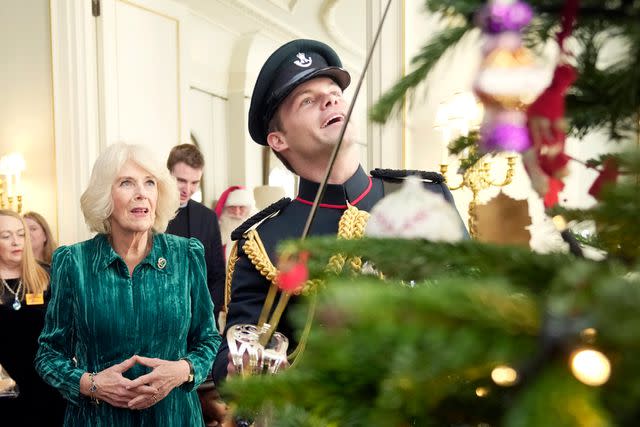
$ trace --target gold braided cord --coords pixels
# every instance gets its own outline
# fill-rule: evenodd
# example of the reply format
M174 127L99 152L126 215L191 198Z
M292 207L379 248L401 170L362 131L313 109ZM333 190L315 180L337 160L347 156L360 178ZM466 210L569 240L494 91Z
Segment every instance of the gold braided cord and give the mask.
M338 238L343 239L358 239L363 237L367 222L370 216L368 212L359 210L354 206L349 205L348 209L344 212L340 219L338 229ZM315 291L312 296L312 300L309 306L306 323L303 331L296 347L288 357L292 366L296 365L300 355L303 353L307 343L313 319L315 317L316 297ZM347 258L341 254L337 254L331 257L326 268L327 270L336 274L340 272L344 266ZM303 293L308 292L311 287L314 290L323 285L324 281L316 279L314 280L309 280L305 283ZM354 271L360 271L362 264L360 257L354 257L351 262L351 266L358 265Z
M348 209L344 213L341 218L339 223L338 238L350 240L359 239L363 237L370 214L368 212L359 210L354 206L349 205ZM342 271L348 259L343 254L336 254L330 258L327 268L327 270L336 274ZM356 272L360 271L362 267L362 260L358 257L353 257L349 259L349 264L352 270Z
M350 264L352 271L357 272L359 272L362 268L362 259L359 257L354 257L350 259Z
M225 281L225 292L224 305L222 311L227 312L228 308L231 298L231 283L233 274L235 270L235 266L238 259L237 250L238 252L238 242L236 241L233 246L230 254L229 259L227 266Z
M354 206L349 205L348 209L344 212L339 221L338 238L347 239L358 239L363 237L368 220L370 216L368 212L360 210Z
M314 294L318 289L324 285L324 281L320 279L310 279L305 282L305 283L303 288L301 292L301 294L306 296Z
M243 249L252 263L260 273L264 277L272 284L275 284L275 280L279 272L270 260L265 248L256 230L250 230L245 236L246 240L243 246ZM357 239L363 236L370 215L367 211L362 211L350 205L340 218L338 229L338 238L345 239ZM337 274L341 272L348 259L343 254L336 254L330 258L327 267L327 271ZM363 262L358 257L350 259L350 266L355 271L359 271ZM316 280L310 279L303 285L303 293L308 293L308 288L317 288L318 284Z
M315 313L315 309L317 301L317 293L313 293L311 296L311 300L309 306L307 317L301 338L297 346L294 351L287 356L288 360L291 361L291 367L295 366L301 358L297 357L304 352L308 338L312 325Z
M266 250L256 230L251 230L244 236L246 240L243 246L244 251L259 273L269 281L272 289L276 286L276 278L279 272L270 260ZM370 213L360 210L350 204L339 220L337 238L349 240L363 238ZM311 294L313 299L310 305L306 323L297 346L288 357L295 362L306 346L315 312L315 290L324 285L324 281L319 279L309 279L303 284L302 293L307 295ZM351 271L358 272L362 267L362 261L360 257L348 258L342 254L335 254L330 259L326 267L327 271L336 274L341 273L348 260Z
M260 273L264 277L271 283L275 284L275 280L279 272L270 260L262 242L256 230L250 230L246 235L246 240L243 246L243 249L252 263Z
M341 272L343 268L346 261L346 257L341 254L336 254L330 258L325 271L335 274L337 274Z

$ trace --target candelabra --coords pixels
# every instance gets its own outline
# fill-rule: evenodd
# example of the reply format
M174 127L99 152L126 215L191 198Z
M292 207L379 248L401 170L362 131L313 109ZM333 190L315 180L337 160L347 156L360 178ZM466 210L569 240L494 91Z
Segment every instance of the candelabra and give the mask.
M0 199L0 209L4 209L15 210L18 214L22 214L22 197L23 196L19 195L14 197L12 196L7 197L5 202L4 198ZM4 195L0 192L0 198ZM15 204L14 202L15 199Z
M472 192L472 199L468 207L468 222L469 232L472 238L477 238L477 214L476 209L478 198L480 191L493 187L503 187L511 183L513 178L516 156L507 156L507 169L505 177L502 182L496 182L492 180L490 175L491 165L488 161L481 159L472 166L466 169L462 175L462 178L459 184L454 186L449 186L449 189L453 191L466 187ZM440 164L440 170L446 182L448 182L447 176L448 164Z
M23 196L21 182L21 174L25 167L25 161L21 154L17 153L14 153L0 157L0 175L4 177L0 179L0 209L13 209L22 214L22 208Z
M4 197L5 193L1 188L2 184L2 180L0 178L0 209L6 209L13 210L15 206L15 210L18 214L22 214L22 201L23 195L18 195L14 196L8 195L6 198Z

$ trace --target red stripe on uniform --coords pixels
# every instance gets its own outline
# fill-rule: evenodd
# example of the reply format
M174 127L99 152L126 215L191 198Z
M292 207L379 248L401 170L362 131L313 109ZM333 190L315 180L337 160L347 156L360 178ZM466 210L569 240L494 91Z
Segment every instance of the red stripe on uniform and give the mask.
M352 201L351 205L354 206L358 204L370 191L372 187L372 181L371 177L367 177L369 178L369 182L368 186L357 198ZM320 202L319 207L325 208L336 209L347 209L348 206L346 204L342 205L338 205L321 203ZM295 199L302 203L309 205L313 205L313 202L303 199L299 196Z

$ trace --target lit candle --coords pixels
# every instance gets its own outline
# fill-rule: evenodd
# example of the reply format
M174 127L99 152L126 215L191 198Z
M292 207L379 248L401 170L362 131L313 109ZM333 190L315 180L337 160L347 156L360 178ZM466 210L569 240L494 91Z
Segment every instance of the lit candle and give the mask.
M7 196L9 197L13 197L12 174L9 174L7 176L6 174L7 192Z
M21 174L20 172L16 172L15 179L15 192L17 196L22 195L21 182Z

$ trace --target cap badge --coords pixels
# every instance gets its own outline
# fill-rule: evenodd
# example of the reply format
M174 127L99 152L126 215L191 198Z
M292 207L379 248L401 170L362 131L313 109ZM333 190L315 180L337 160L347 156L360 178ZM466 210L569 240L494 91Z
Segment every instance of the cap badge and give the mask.
M294 60L294 64L300 67L304 67L304 68L308 67L312 64L312 60L311 58L307 58L305 54L303 53L299 53L295 56L299 59L295 61Z
M159 269L164 269L166 265L167 262L165 258L161 257L160 257L157 262L157 265Z

